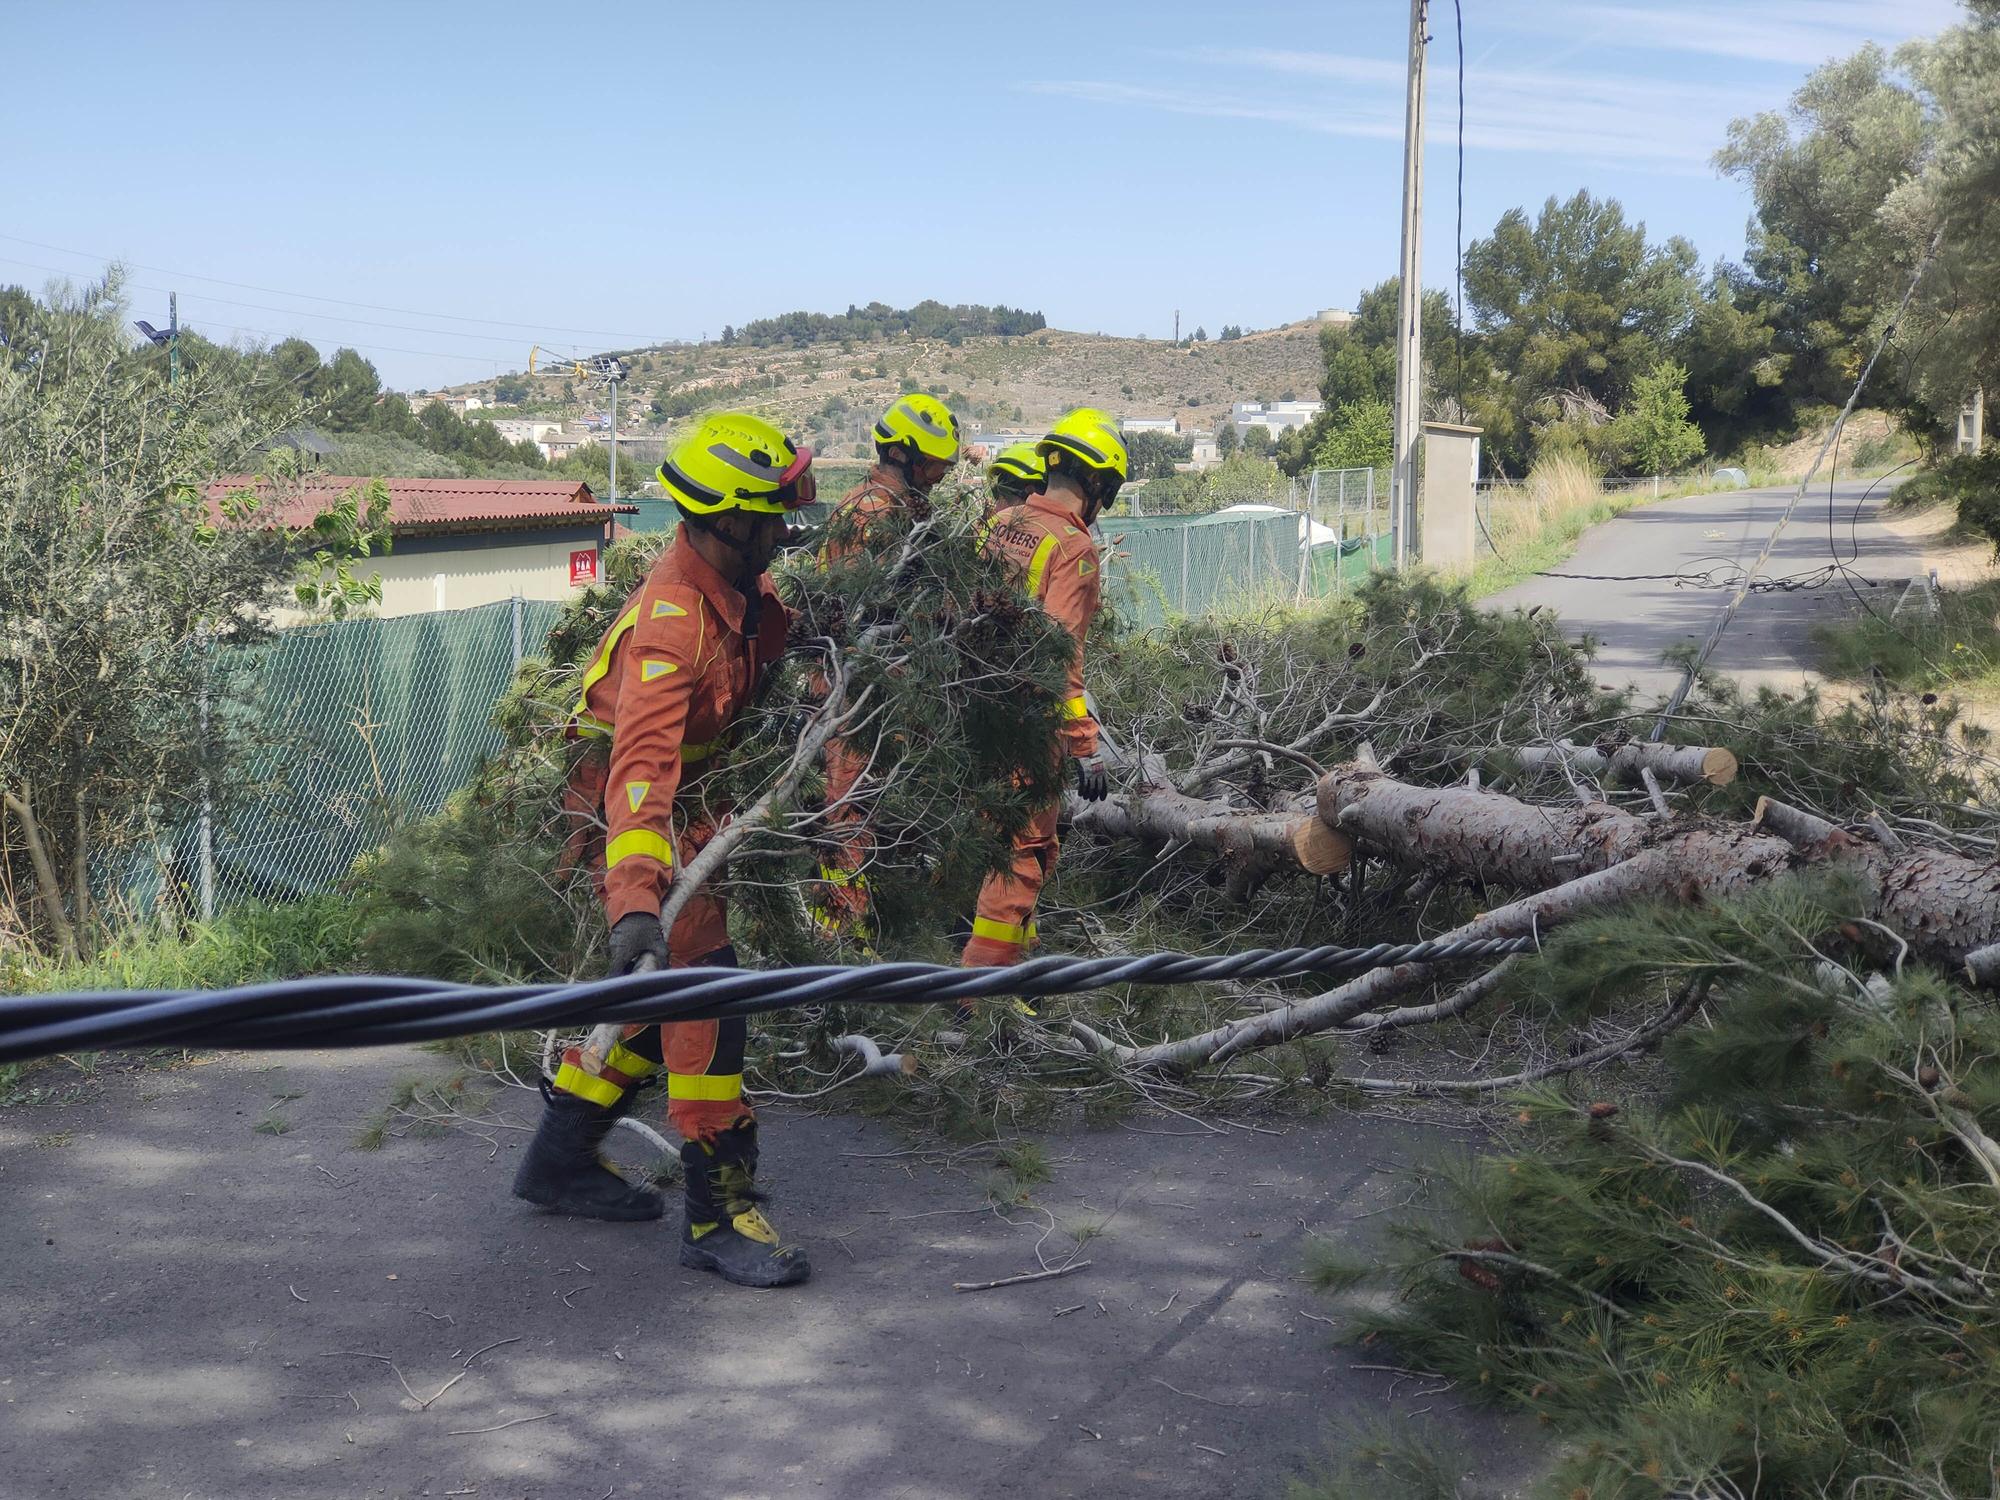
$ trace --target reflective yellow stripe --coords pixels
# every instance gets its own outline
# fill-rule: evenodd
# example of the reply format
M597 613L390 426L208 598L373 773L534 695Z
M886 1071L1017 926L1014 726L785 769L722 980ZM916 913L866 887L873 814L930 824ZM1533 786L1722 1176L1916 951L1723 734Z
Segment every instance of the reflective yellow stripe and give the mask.
M1065 700L1063 706L1066 717L1070 719L1081 719L1090 717L1090 711L1087 699L1080 695Z
M565 1063L560 1066L554 1082L554 1088L606 1107L617 1104L623 1096L624 1089L608 1080L594 1076L571 1064Z
M672 846L667 838L652 830L640 828L627 830L611 840L606 849L606 870L614 868L625 858L640 855L651 857L671 868L674 863Z
M657 1071L660 1065L630 1050L621 1043L613 1045L605 1060L607 1066L616 1070L635 1082L650 1076Z
M977 938L983 938L1025 946L1029 939L1031 929L982 917L975 917L972 926L972 935Z
M739 1099L742 1093L742 1075L694 1075L669 1073L668 1092L671 1099L706 1101L729 1101Z
M610 727L588 715L587 703L590 690L608 674L615 649L622 638L639 620L639 608L635 605L617 621L603 642L596 657L582 679L580 695L572 715L580 721L587 720L603 732L610 733Z
M1040 600L1047 564L1059 545L1059 540L1053 533L1044 536L1031 557L1026 576L1026 590L1032 598Z
M868 888L868 879L863 871L850 871L823 864L819 868L821 879L827 883L839 887Z
M710 742L682 743L680 754L683 763L705 759L723 747L723 742L719 740Z
M580 709L574 715L575 726L582 734L593 737L609 737L613 726Z

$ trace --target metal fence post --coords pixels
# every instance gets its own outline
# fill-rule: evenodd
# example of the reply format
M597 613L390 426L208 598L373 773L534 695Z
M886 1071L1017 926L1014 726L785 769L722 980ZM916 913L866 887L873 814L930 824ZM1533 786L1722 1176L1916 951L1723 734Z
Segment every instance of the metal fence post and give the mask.
M208 765L210 753L209 732L210 715L209 652L205 638L202 645L203 658L202 685L198 703L198 722L202 764L200 809L198 827L198 894L200 917L205 922L213 921L215 914L215 862L214 858L212 784Z
M512 595L512 660L517 672L524 658L524 598L517 588Z
M1190 537L1191 527L1185 523L1180 527L1182 539L1181 578L1178 607L1183 614L1189 613L1188 604L1189 588Z

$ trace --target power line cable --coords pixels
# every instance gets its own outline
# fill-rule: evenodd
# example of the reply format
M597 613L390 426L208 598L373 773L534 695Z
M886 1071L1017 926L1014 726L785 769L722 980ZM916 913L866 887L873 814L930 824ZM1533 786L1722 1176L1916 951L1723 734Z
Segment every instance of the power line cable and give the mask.
M1895 313L1885 327L1835 423L1739 587L1733 593L1674 690L1649 735L1650 741L1661 741L1669 722L1680 710L1699 675L1767 563L1778 540L1855 407L1883 350L1887 347L1922 278L1943 243L1944 226L1940 225L1918 264Z
M0 239L103 264L121 264L163 275L302 300L319 301L371 311L433 318L440 321L519 329L530 334L540 331L575 334L591 338L618 340L647 345L662 342L657 335L590 329L466 316L351 300L207 276L68 248L14 235L0 234ZM76 275L84 273L70 271L57 274Z
M1311 975L1335 979L1402 964L1458 962L1532 951L1539 941L1529 936L1350 948L1326 945L1207 956L1168 953L1100 958L1049 956L1009 967L970 969L915 963L807 967L765 971L701 968L659 970L586 983L486 987L393 976L325 976L212 991L106 991L0 998L0 1064L75 1050L167 1046L300 1049L413 1043L502 1029L745 1017L797 1006L839 1003L909 1005L958 1002L998 996L1046 997L1126 984L1159 985Z

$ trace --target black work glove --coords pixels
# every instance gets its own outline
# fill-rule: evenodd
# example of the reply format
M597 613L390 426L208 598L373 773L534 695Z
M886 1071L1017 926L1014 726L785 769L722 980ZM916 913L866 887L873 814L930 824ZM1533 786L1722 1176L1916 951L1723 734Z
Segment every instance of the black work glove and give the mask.
M1108 794L1108 775L1104 762L1098 754L1088 755L1074 760L1078 794L1085 802L1098 802L1104 800Z
M607 977L618 977L632 973L642 967L642 960L651 958L653 968L665 969L668 965L668 946L658 915L634 911L619 919L610 932Z

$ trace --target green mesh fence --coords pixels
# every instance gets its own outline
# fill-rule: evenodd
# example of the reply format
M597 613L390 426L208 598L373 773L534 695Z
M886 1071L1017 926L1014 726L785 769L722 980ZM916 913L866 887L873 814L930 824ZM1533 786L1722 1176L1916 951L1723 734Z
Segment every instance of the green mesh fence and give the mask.
M550 602L518 601L462 611L296 627L259 649L224 654L217 662L214 733L236 732L265 746L253 767L256 793L211 818L206 860L199 826L179 829L169 844L111 878L134 908L151 908L169 879L188 909L201 909L203 886L215 907L246 897L285 898L327 889L401 820L433 814L501 743L491 718L522 654L538 653L562 606ZM1106 519L1102 524L1108 601L1138 627L1263 601L1329 597L1349 589L1389 558L1389 538L1363 533L1301 549L1299 513Z
M1389 562L1393 551L1388 537L1354 533L1343 540L1322 525L1315 544L1302 547L1300 513L1108 518L1099 523L1106 559L1106 597L1114 609L1139 628L1157 627L1169 619L1225 611L1262 601L1328 598L1353 588L1372 568Z
M538 653L562 606L525 600L464 610L391 619L336 622L289 629L265 646L228 655L218 663L217 732L227 734L236 721L245 736L269 747L255 757L256 795L212 821L213 898L219 905L244 896L286 897L327 889L398 821L435 812L501 742L491 715L511 682L519 655ZM183 830L176 851L181 868L200 876L199 830Z

